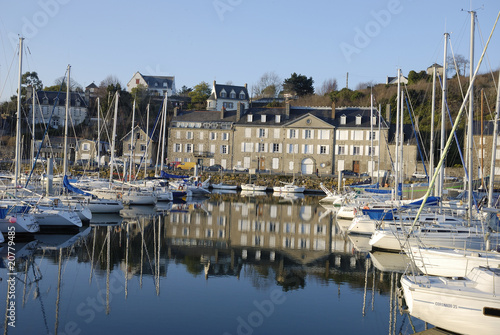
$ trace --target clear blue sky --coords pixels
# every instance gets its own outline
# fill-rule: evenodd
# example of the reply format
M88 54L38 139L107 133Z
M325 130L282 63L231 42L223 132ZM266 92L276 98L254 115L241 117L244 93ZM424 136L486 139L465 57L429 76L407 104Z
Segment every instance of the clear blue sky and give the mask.
M340 87L344 87L349 72L349 87L354 89L359 82L385 83L386 76L395 76L398 66L406 76L410 70L422 71L434 62L443 64L443 32L450 32L453 52L469 58L469 9L477 9L478 27L476 31L476 63L500 9L499 0L449 0L427 1L408 0L360 1L316 0L167 0L163 1L47 0L2 0L0 4L0 101L8 100L17 88L17 67L16 44L19 33L25 37L25 59L22 72L37 71L45 86L53 85L56 78L63 76L69 63L72 67L72 78L84 87L94 81L97 85L108 75L117 76L124 87L136 71L151 75L174 75L177 89L184 85L192 87L202 81L254 85L264 73L273 71L283 79L296 72L313 78L315 87L319 87L326 79L335 78ZM500 68L500 27L496 28L489 50L487 62L480 72Z

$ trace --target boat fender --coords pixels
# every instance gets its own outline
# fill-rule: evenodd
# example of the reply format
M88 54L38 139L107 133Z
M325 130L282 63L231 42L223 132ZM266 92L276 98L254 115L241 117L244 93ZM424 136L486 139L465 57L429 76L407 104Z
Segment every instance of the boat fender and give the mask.
M179 187L179 190L183 190L183 186L181 184Z
M117 198L120 199L122 199L122 193L120 192L117 193Z
M13 224L17 222L17 221L16 217L12 216L9 218L9 223L12 223Z

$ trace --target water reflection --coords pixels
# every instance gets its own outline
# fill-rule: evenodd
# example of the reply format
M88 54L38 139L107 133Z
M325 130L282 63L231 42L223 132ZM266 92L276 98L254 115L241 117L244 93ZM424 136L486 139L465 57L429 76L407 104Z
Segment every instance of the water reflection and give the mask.
M210 198L150 207L131 207L123 210L120 216L105 215L98 217L76 235L37 235L37 240L16 249L17 328L7 327L8 318L4 319L5 333L58 333L81 332L105 333L107 328L128 333L134 330L129 321L135 306L141 306L142 322L146 322L159 331L167 318L178 334L200 332L201 328L185 324L186 316L158 318L157 310L168 310L173 315L186 308L196 315L213 309L229 316L222 322L224 329L207 316L205 323L209 333L222 333L229 328L236 329L236 317L250 313L236 306L276 287L287 294L287 304L280 305L281 311L290 310L291 314L269 318L267 333L276 327L292 333L298 328L287 329L287 322L297 309L303 311L305 319L324 313L349 313L343 321L364 318L364 322L345 325L348 333L374 331L368 324L379 318L369 314L382 309L387 322L379 333L414 333L404 318L397 313L396 288L404 261L382 253L369 253L344 234L342 225L335 222L332 208L321 207L315 197L282 197L265 194L256 196L227 194L215 194ZM313 327L318 333L334 330L326 317L324 322L315 322ZM225 303L189 303L206 295ZM5 284L9 273L3 267L1 275ZM305 298L294 302L294 294L304 294ZM0 299L7 299L6 289L0 293ZM241 290L247 282L252 289ZM183 293L172 290L173 285ZM351 309L352 301L359 301ZM199 285L200 279L207 285ZM8 259L4 252L2 260Z

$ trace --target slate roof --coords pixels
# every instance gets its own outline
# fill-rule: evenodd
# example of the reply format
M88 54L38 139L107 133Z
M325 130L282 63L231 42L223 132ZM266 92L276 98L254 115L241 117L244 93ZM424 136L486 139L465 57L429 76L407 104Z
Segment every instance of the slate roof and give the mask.
M66 100L66 92L44 91L37 91L37 98L40 104L44 104L44 99L47 98L47 105L54 105L55 100L59 94L59 101L58 106L65 106ZM84 95L78 92L70 92L70 106L77 107L75 103L77 99L80 100L80 107L88 107ZM28 102L31 103L31 99L28 99Z
M154 76L144 75L140 74L146 82L149 88L153 89L154 88L167 88L172 89L174 80L176 78L173 76ZM165 83L167 83L167 87L162 86Z
M236 111L225 111L223 119L221 119L221 111L216 111L200 110L198 111L180 111L178 115L171 120L174 122L234 122L236 118Z
M249 96L247 88L244 86L225 85L221 84L215 84L215 93L213 89L212 92L208 100L215 100L221 98L220 94L223 89L226 93L226 97L222 98L225 99L238 101L241 100L239 97L240 92L243 91L245 94L245 100L249 100ZM235 93L235 98L230 98L230 94L233 89Z

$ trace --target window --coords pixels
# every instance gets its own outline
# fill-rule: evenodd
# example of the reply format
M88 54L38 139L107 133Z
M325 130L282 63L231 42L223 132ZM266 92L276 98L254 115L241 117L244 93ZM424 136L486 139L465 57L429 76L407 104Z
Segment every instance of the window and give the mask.
M265 129L260 128L259 130L259 134L258 137L261 138L265 137Z
M345 146L338 145L340 146L338 146L338 150L337 154L340 155L345 155Z
M258 152L264 152L265 150L265 143L259 143L258 146Z
M233 90L230 94L230 98L235 99L236 98L236 94Z
M232 109L233 107L233 103L231 102L223 102L223 107L225 108Z
M321 145L319 151L320 154L327 154L327 147L325 145Z
M358 146L353 146L353 155L360 155L361 153L360 147Z
M311 130L310 129L306 129L305 131L304 129L304 138L306 139L310 139L312 138L311 134Z
M303 145L303 153L306 154L312 154L313 152L313 145Z
M188 153L192 152L192 144L188 143L187 145L186 143L186 152Z
M280 138L280 129L274 129L274 137L275 139Z
M181 152L181 144L177 143L175 143L174 146L174 152Z
M141 143L140 150L142 151L146 151L146 145L142 144Z
M341 125L345 125L346 123L346 115L341 115L340 119L340 123Z
M361 121L362 119L361 115L357 115L356 118L356 125L361 125Z
M189 131L187 132L186 133L186 139L193 139L193 132Z
M214 132L210 132L210 140L216 140L217 138L217 134Z
M140 83L140 79L136 79L136 85L139 85Z
M252 122L253 120L253 115L251 114L247 114L247 122Z
M273 151L274 153L278 153L281 152L280 147L280 143L273 143Z
M264 123L266 122L266 115L261 115L261 122Z
M272 168L276 170L277 169L279 169L279 158L273 158L272 161Z
M241 92L243 93L240 93L239 98L242 100L246 99L245 98L245 93Z
M228 146L226 145L222 145L221 148L221 154L227 154L228 152Z
M88 143L84 143L82 146L83 151L89 151L90 149L90 144Z
M281 121L281 115L276 115L275 117L275 121L276 123L280 123Z
M298 146L297 144L293 145L295 144L289 144L287 148L287 153L298 153Z
M367 140L373 140L371 139L375 140L377 139L376 132L374 131L372 132L368 131L367 134Z
M226 96L226 92L225 91L221 91L220 96L222 97L220 98L225 98Z
M229 138L229 133L222 133L222 140L227 141Z
M289 129L289 138L297 138L296 131L295 129Z

